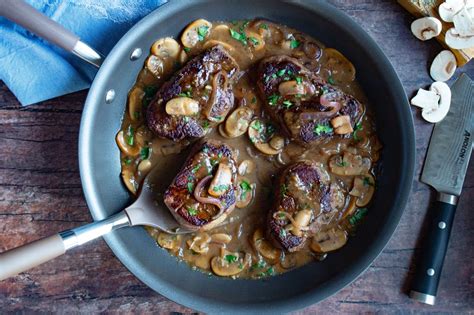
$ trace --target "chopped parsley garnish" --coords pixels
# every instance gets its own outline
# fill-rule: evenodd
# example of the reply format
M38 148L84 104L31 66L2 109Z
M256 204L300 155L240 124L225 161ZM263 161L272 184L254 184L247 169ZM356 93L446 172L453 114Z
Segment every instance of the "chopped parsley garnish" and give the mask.
M281 238L285 238L287 235L287 233L285 229L283 228L281 228L279 234L279 235Z
M151 100L152 100L155 95L157 91L157 87L151 86L146 86L143 90L145 94L142 100L142 105L145 109L149 104Z
M246 20L239 29L242 33L246 27L247 29L248 24L249 26L250 21Z
M287 185L283 184L280 187L280 192L282 197L285 196L288 190L288 189Z
M226 191L227 190L229 186L224 184L220 185L218 185L214 187L213 186L213 191L218 192L222 191Z
M144 160L148 159L150 155L150 148L148 147L143 147L142 149L141 147L140 153L141 159Z
M251 99L251 103L254 104L255 104L257 100L255 96Z
M299 47L301 43L298 40L294 39L290 41L290 48L293 49L297 48Z
M298 84L302 84L303 80L302 77L296 77L295 79L297 83Z
M286 72L286 69L282 69L277 71L277 76L280 77L284 76Z
M197 214L197 210L192 207L187 207L187 209L188 213L192 216L195 216Z
M188 192L192 193L194 189L194 184L192 182L188 182L187 184L187 188ZM189 208L188 211L189 213Z
M264 23L263 23L259 25L259 29L263 29L268 30L268 25Z
M361 209L357 209L355 213L349 218L349 223L353 226L354 226L360 223L362 219L366 216L368 212L367 208L359 208Z
M194 174L201 168L202 164L200 163L198 164L192 168L191 172Z
M231 36L231 37L240 42L245 46L247 45L247 36L242 32L238 32L232 29L229 29Z
M328 78L328 83L332 84L333 86L335 83L334 79L332 75L329 75Z
M125 139L127 144L131 146L135 145L134 144L134 130L132 126L130 124L129 126L126 133L126 139Z
M224 260L225 260L229 263L233 263L237 261L237 256L229 254L224 256Z
M324 133L328 134L329 133L333 131L333 130L330 126L323 124L317 124L314 129L313 132L318 136Z
M269 82L272 78L273 79L277 78L277 74L275 73L271 74L273 75L266 75L266 74L264 75L265 83Z
M255 120L254 123L252 123L251 127L256 130L260 133L262 132L264 127L259 120Z
M132 158L130 157L125 157L123 160L124 164L126 165L130 165L132 161Z
M192 96L192 91L190 88L189 90L179 93L178 96L182 97L186 97L191 98Z
M339 162L340 161L336 162L336 165L340 167L345 167L349 164L345 161L341 161Z
M283 101L283 104L285 108L289 109L293 104L291 101L287 100Z
M206 36L207 36L209 29L209 27L207 26L201 26L197 28L198 37L199 41L203 41Z
M369 177L364 177L363 180L363 185L366 186L374 186L374 183L372 183Z
M188 116L184 116L183 118L184 122L187 122L185 123L189 122L190 118Z
M356 141L360 141L361 139L357 136L357 132L361 130L363 130L362 124L359 121L355 126L353 133L353 139Z
M268 101L269 105L273 106L277 104L277 103L281 97L282 96L275 94L273 94L268 97Z
M206 120L201 123L203 124L201 124L204 129L210 128L209 127L210 124L209 121Z
M245 199L248 192L250 192L252 190L251 186L247 181L243 180L244 181L241 181L239 185L241 189L241 199Z
M255 46L259 45L259 41L254 37L250 37L247 39L249 39L251 43Z
M223 157L223 153L221 152L218 153L218 158L222 158Z
M240 268L238 269L243 269L244 267L245 266L241 263L239 263L238 267Z
M260 278L261 277L270 276L274 274L275 273L274 268L275 267L271 266L264 272L259 273Z
M259 261L255 263L251 266L250 271L252 271L256 269L262 269L266 267L266 262L263 260L259 260Z
M185 47L183 48L186 53L187 53L192 50L190 49L192 48L187 47Z
M134 117L134 119L138 120L140 117L140 112L138 111L134 111L133 115Z

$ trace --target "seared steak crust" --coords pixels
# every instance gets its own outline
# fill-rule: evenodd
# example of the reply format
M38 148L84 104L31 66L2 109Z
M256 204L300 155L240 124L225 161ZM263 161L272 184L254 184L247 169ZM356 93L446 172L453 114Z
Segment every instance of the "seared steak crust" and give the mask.
M195 230L212 228L224 221L228 214L234 209L236 201L237 164L234 150L227 145L215 140L208 140L196 144L182 168L164 194L164 202L179 223L187 228ZM232 172L232 184L227 189L223 195L215 198L219 199L222 209L222 214L216 216L219 212L219 208L213 204L199 202L194 195L198 183L206 177L215 175L219 163L224 163L229 166ZM205 197L209 197L207 191L209 184L206 184L200 196Z
M147 109L146 117L148 126L157 136L176 141L184 139L193 139L203 137L209 129L224 119L234 104L234 97L232 89L236 74L240 70L237 64L222 46L217 45L205 51L191 60L181 69L175 73L171 79L163 84ZM199 114L192 116L168 115L165 110L166 103L173 98L182 96L189 97L199 102Z
M302 161L293 164L286 168L281 174L278 180L276 190L276 201L268 216L267 233L276 245L281 248L290 252L296 251L303 247L308 234L303 232L300 237L285 229L292 223L286 216L288 215L294 218L297 212L303 210L311 210L312 216L310 223L314 222L319 215L330 212L332 209L331 203L332 195L327 172L320 166L310 161Z
M359 121L364 111L363 107L353 96L346 94L336 87L329 84L306 68L296 59L286 56L274 56L261 60L257 70L257 84L260 97L264 100L265 108L275 121L279 122L282 127L292 139L304 144L323 140L334 136L334 132L330 126L330 120L336 116L349 115L352 127ZM296 81L304 89L304 93L282 96L279 91L280 84L286 81ZM330 108L321 105L320 99L323 94L328 101L341 103L341 109L336 112L330 112Z

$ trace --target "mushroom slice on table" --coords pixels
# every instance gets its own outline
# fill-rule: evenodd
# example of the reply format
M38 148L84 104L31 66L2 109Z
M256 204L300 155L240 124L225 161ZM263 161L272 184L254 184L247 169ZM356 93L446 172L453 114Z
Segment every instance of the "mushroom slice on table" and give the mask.
M411 104L422 108L422 117L427 121L432 123L436 123L441 121L446 116L449 111L451 100L451 91L449 87L446 83L442 82L434 82L430 87L429 91L419 89L417 95L411 100Z
M451 48L456 49L465 49L469 48L474 47L474 36L463 36L459 34L455 28L451 28L446 32L445 37L445 41L447 45Z
M430 74L434 81L447 81L452 77L456 70L457 67L455 55L449 50L443 50L434 59L430 68Z
M420 18L412 22L411 26L411 30L414 36L423 41L425 41L437 36L441 33L442 25L440 21L436 18L430 17L423 17L425 18Z
M465 5L462 10L461 10L453 17L453 21L455 30L459 33L460 36L466 36L464 37L474 36L474 6L473 8L469 8Z

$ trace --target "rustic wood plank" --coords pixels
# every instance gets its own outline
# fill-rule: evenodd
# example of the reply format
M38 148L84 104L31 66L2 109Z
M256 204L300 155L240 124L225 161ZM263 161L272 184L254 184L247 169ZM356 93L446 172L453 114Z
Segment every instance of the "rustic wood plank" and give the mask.
M86 90L28 107L22 108L5 85L0 84L0 251L28 242L56 231L67 229L91 220L81 189L77 158L77 142L82 105L86 96ZM431 307L412 301L406 295L419 253L419 234L426 230L425 217L435 192L418 180L432 128L430 124L425 123L416 109L412 109L415 121L417 158L417 172L408 206L394 236L384 251L364 274L349 286L330 298L294 314L361 313L474 313L474 252L471 247L474 242L474 216L470 212L474 198L474 165L470 166L458 208L441 282L437 306ZM4 312L55 312L68 313L128 312L193 313L193 311L168 300L149 289L126 270L102 241L98 241L16 277L0 282L0 309ZM402 81L407 94L411 97L418 88L428 86L431 82L427 70L432 59L443 48L434 41L420 42L411 35L409 25L413 19L395 1L365 0L333 0L332 3L352 17L377 41L394 66ZM472 63L457 71L467 73L474 78L474 64Z

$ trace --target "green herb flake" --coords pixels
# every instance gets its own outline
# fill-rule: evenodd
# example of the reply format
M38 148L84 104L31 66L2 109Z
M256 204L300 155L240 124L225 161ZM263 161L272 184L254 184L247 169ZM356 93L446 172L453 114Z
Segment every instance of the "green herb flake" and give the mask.
M202 122L201 126L205 129L209 128L210 124L209 121L206 120Z
M247 28L250 22L251 21L246 20L239 29L242 33L246 27Z
M334 79L332 75L329 75L328 78L328 83L332 84L333 86L335 83Z
M229 263L233 263L237 261L237 256L229 254L224 256L224 260L225 260Z
M299 47L301 43L298 40L294 39L290 41L290 48L293 49L297 48Z
M372 183L370 178L368 177L364 177L363 180L363 185L366 186L374 186L374 183Z
M242 32L238 32L232 29L229 29L229 30L231 37L240 42L245 46L247 45L247 36Z
M217 192L226 191L229 187L228 185L222 184L223 185L218 185L214 187L213 186L213 191Z
M345 161L341 161L339 162L340 161L336 162L336 165L340 167L344 167L348 166L348 163Z
M261 122L260 120L256 120L252 123L251 127L256 130L260 133L262 132L264 127Z
M259 25L259 29L263 29L268 30L268 25L264 23L263 23Z
M368 209L366 208L360 208L356 210L356 211L349 219L349 223L353 226L354 226L360 223L363 218L367 215L368 211Z
M197 28L198 37L199 41L203 41L207 35L209 30L209 27L207 26L201 26Z
M293 103L289 100L286 100L282 102L284 103L283 104L286 109L289 109L292 105L293 107Z
M252 99L251 98L251 103L254 104L256 103L257 99L254 95Z
M197 171L201 168L202 164L200 163L198 164L192 168L191 172L194 174L198 172Z
M243 269L244 267L243 263L239 263L238 267L240 268L238 269Z
M187 53L191 51L191 48L187 47L184 47L183 50Z
M270 267L265 271L265 275L268 276L270 276L274 274L275 273L274 268L272 265L271 267Z
M188 182L187 184L187 188L188 192L192 193L194 189L194 185L193 182Z
M283 184L280 187L280 192L282 197L285 196L288 190L288 189L287 185Z
M281 77L285 75L286 71L286 69L280 69L282 70L278 70L276 74L277 74L278 77Z
M126 157L123 159L123 163L126 165L130 165L132 161L132 158L130 157Z
M360 141L361 139L362 138L358 137L357 132L361 130L363 130L362 124L359 122L355 125L353 133L352 136L353 134L353 139L356 141Z
M317 124L314 129L313 131L316 135L320 136L318 135L324 134L322 133L328 134L334 130L329 126L324 124Z
M269 105L273 106L277 104L277 103L281 97L282 96L275 94L273 94L269 96L267 100L268 100Z
M192 91L190 88L189 90L179 93L178 96L183 97L193 98L192 97Z
M191 207L187 207L187 212L188 210L189 215L193 216L197 215L197 210L195 208Z
M150 148L148 147L145 147L141 148L140 152L140 156L142 160L145 160L149 158L150 154Z
M283 228L281 228L279 234L279 235L281 238L285 238L287 235L287 233L285 229Z
M259 41L254 37L249 37L250 42L255 46L259 45Z
M129 126L126 133L126 139L125 139L127 144L131 146L135 145L134 144L134 130L132 126L130 124Z
M251 191L252 189L250 183L244 180L242 180L239 185L239 186L241 190L241 199L245 199L247 195L247 193Z
M296 77L295 79L297 83L298 84L302 84L303 80L302 77Z
M140 117L140 112L138 111L134 111L133 115L135 120L138 120Z

